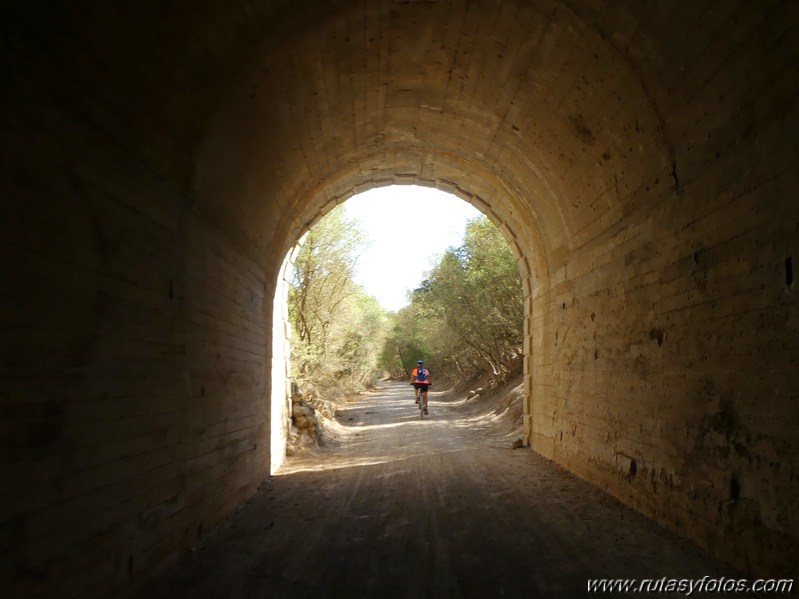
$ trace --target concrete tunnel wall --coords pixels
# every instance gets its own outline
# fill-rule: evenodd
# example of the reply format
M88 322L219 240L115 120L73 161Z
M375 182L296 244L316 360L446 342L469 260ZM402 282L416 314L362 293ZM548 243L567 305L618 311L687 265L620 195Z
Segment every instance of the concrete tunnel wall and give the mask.
M794 271L799 225L798 9L792 3L654 3L341 0L332 2L210 2L192 9L177 2L123 7L54 2L47 12L5 7L1 133L3 379L0 582L13 593L103 594L139 585L206 534L257 488L269 473L272 303L282 259L313 219L358 190L394 183L420 183L455 192L488 213L515 247L526 279L525 438L532 448L750 573L789 576L799 537L797 465L797 313Z

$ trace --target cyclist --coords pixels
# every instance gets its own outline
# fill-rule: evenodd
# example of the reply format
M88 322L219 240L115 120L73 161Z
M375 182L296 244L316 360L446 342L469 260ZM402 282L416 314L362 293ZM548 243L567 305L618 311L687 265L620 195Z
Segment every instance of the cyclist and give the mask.
M429 370L424 367L424 363L421 359L416 361L417 367L412 370L411 377L411 385L413 385L416 390L415 396L417 404L422 397L424 408L424 413L428 415L428 401L427 397L429 385L431 386Z

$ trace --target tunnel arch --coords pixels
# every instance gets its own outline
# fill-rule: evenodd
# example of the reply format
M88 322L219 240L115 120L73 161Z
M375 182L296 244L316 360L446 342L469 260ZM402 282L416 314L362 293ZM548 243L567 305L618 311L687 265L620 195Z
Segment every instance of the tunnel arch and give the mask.
M305 224L297 229L294 239L281 262L273 299L272 338L272 389L271 393L272 445L273 452L285 452L290 406L288 375L289 367L280 363L289 363L290 327L288 320L288 273L294 253L307 233L328 213L351 198L368 190L391 185L409 186L414 185L436 189L450 194L475 207L499 229L515 256L524 296L523 355L523 371L525 395L523 400L525 424L528 430L531 422L530 406L532 391L532 354L533 340L530 332L532 328L532 291L536 280L545 276L545 269L536 277L530 267L531 255L525 246L520 245L518 234L501 220L493 206L497 202L490 202L448 181L433 181L404 174L395 176L395 180L364 181L345 189L333 199L328 196L311 199L294 221ZM272 454L271 459L271 471L275 470L282 463L284 456ZM536 238L536 231L526 231L525 238ZM540 270L542 261L538 256L534 256ZM529 430L525 438L529 444Z
M546 260L585 242L586 231L575 230L587 211L599 213L594 222L619 220L627 197L646 184L666 183L673 161L658 108L630 62L605 35L588 27L573 9L556 1L533 9L509 3L498 9L489 3L464 4L458 11L441 3L370 3L368 11L357 5L331 3L329 11L295 26L252 53L260 58L250 72L241 73L211 117L198 152L192 187L200 195L232 197L254 206L263 201L287 206L277 218L278 233L292 237L305 202L343 197L347 187L419 180L484 198L517 198L509 212L527 212L534 218L540 253ZM450 41L456 48L432 40L446 37L461 10L476 28L482 12L507 20L503 45L520 47L512 56L490 56L484 47L500 42L479 40L468 32ZM391 18L392 28L379 39L380 51L370 51L371 38L355 39L361 20ZM580 74L588 62L612 63L610 85L599 75L594 82ZM570 48L565 61L552 53L556 43ZM458 59L458 53L478 55L479 69L474 69L471 59ZM537 42L550 65L531 56ZM425 69L444 70L449 56L449 73L443 78ZM424 22L425 36L417 40L417 24ZM648 170L641 172L641 155L645 152ZM505 222L514 222L511 214L497 216ZM554 85L555 77L566 78L566 83ZM518 10L526 19L512 20ZM292 45L274 47L274 40Z
M333 4L301 23L291 14L288 27L253 50L250 70L240 71L208 119L199 144L190 188L211 203L231 206L250 239L270 239L267 269L276 280L283 259L306 229L331 208L356 192L378 185L416 183L448 191L475 205L498 225L517 254L525 292L525 382L526 442L552 457L559 399L541 401L540 431L533 431L532 402L553 387L569 385L546 371L560 359L560 350L535 351L564 336L556 309L575 302L573 286L562 283L577 274L590 278L594 259L574 261L569 255L597 245L608 231L625 228L633 238L666 236L669 225L638 210L643 195L673 196L674 155L659 107L633 58L619 49L619 36L589 25L577 7L555 2L532 7L513 4L463 3L454 12L444 3ZM486 13L503 22L503 40L490 33L480 21ZM366 35L367 23L392 23L379 39ZM621 224L635 211L644 214L635 224ZM465 29L454 35L453 21Z
M485 200L523 250L533 275L525 308L528 429L530 446L655 518L722 552L733 551L692 510L713 511L714 497L728 495L727 477L706 464L695 468L692 456L706 444L708 416L696 413L696 397L707 412L741 391L733 385L689 372L680 350L686 343L700 351L717 333L696 322L714 322L713 305L702 300L709 271L734 272L732 240L711 221L732 202L755 205L764 156L742 149L740 128L757 104L740 83L743 70L769 88L770 83L746 66L735 44L745 44L778 80L790 66L758 41L773 26L774 10L743 19L736 9L678 5L656 9L580 1L568 3L414 2L330 4L316 15L292 15L289 26L252 51L257 67L240 71L209 118L198 152L191 190L205 198L237 197L237 210L247 211L241 226L253 239L266 238L284 254L308 222L357 186L398 182L428 182ZM680 496L710 477L713 492L684 509ZM659 413L675 390L685 411L661 422L646 413ZM779 138L780 125L760 109L768 140ZM764 424L744 424L738 434L750 439L762 434ZM781 180L790 170L784 159L766 169ZM733 452L722 468L739 468L746 457ZM740 401L748 422L758 422L755 406ZM737 514L724 525L747 527L747 516ZM729 331L736 328L727 309L721 317ZM624 421L633 413L642 419L638 429ZM685 32L678 48L672 31ZM784 88L775 95L783 101L791 92ZM275 271L279 256L266 269Z

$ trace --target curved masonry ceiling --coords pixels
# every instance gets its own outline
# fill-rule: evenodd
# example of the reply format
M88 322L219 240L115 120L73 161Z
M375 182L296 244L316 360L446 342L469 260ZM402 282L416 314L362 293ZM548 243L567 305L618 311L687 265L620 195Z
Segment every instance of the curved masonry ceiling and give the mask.
M504 3L367 2L342 4L295 22L262 47L256 67L241 75L216 113L200 151L194 189L209 197L231 197L240 200L230 208L246 215L252 239L264 237L263 227L287 249L318 216L355 192L379 185L410 183L435 186L470 201L501 226L512 245L522 249L536 280L545 280L569 248L580 245L623 214L623 197L652 179L670 161L655 110L629 63L613 45L561 3L538 3L535 7ZM624 168L625 159L639 164L644 153L653 172Z

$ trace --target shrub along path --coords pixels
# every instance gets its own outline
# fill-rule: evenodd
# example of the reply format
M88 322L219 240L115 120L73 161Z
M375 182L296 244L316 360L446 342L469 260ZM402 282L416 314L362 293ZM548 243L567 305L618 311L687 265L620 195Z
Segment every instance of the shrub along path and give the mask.
M327 447L289 459L277 475L267 480L258 493L186 559L142 591L142 597L407 597L523 597L584 594L588 578L696 578L729 575L732 570L528 449L510 449L514 434L490 408L481 412L473 401L431 394L430 417L420 421L408 384L383 383L378 390L359 397L340 411Z

